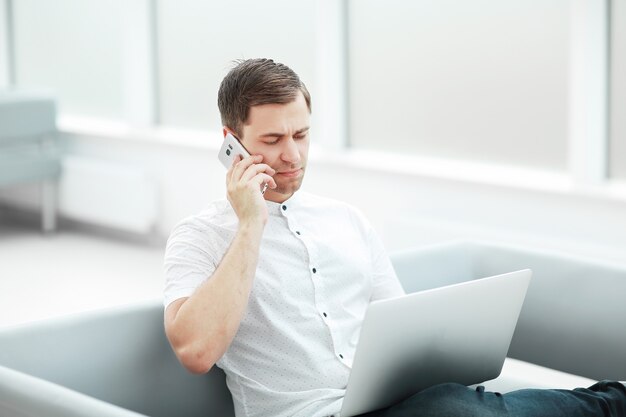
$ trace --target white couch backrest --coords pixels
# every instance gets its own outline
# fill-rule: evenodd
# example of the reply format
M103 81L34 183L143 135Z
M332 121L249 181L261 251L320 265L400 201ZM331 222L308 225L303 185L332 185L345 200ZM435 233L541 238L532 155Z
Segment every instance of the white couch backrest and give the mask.
M552 368L595 379L626 379L626 267L594 260L582 260L559 253L527 249L511 246L487 244L479 242L456 242L406 250L392 256L399 278L408 292L529 268L533 270L533 276L509 352L509 356Z

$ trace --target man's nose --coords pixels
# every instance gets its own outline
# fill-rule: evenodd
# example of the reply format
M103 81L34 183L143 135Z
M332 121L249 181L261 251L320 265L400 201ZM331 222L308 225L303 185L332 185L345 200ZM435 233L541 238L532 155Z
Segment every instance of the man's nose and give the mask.
M290 138L284 142L284 147L282 152L281 159L287 162L294 163L299 162L300 158L299 150L294 138Z

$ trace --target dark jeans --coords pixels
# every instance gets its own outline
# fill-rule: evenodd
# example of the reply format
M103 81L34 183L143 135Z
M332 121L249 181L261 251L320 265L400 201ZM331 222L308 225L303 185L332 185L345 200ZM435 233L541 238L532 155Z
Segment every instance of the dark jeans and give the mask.
M503 394L484 391L484 387L479 387L475 390L462 385L449 383L435 386L422 391L389 408L364 414L360 417L494 417L498 416L517 417L582 417L601 416L626 417L626 387L619 382L601 381L588 388L580 388L573 390L539 389L525 389Z

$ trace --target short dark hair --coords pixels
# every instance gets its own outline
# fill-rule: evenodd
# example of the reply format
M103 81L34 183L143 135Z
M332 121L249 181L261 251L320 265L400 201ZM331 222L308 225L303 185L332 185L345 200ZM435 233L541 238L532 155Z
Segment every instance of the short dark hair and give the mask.
M300 91L304 96L309 112L311 112L311 97L305 85L294 71L284 64L274 62L272 59L258 58L259 59L238 60L222 81L218 93L218 103L222 124L233 130L239 137L248 118L250 108L257 105L268 104L285 104L293 102L297 97Z

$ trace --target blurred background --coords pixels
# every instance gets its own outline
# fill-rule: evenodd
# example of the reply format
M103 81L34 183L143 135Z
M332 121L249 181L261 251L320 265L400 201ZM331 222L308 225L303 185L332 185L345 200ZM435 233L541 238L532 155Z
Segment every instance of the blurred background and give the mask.
M221 80L237 58L271 57L294 68L311 91L313 102L311 156L303 190L349 202L366 213L390 251L456 239L476 239L540 248L625 263L626 247L626 13L626 0L267 0L261 1L135 0L0 0L0 326L161 296L162 280L161 262L167 235L178 221L201 210L210 201L225 197L224 170L216 158L222 131L215 98Z

